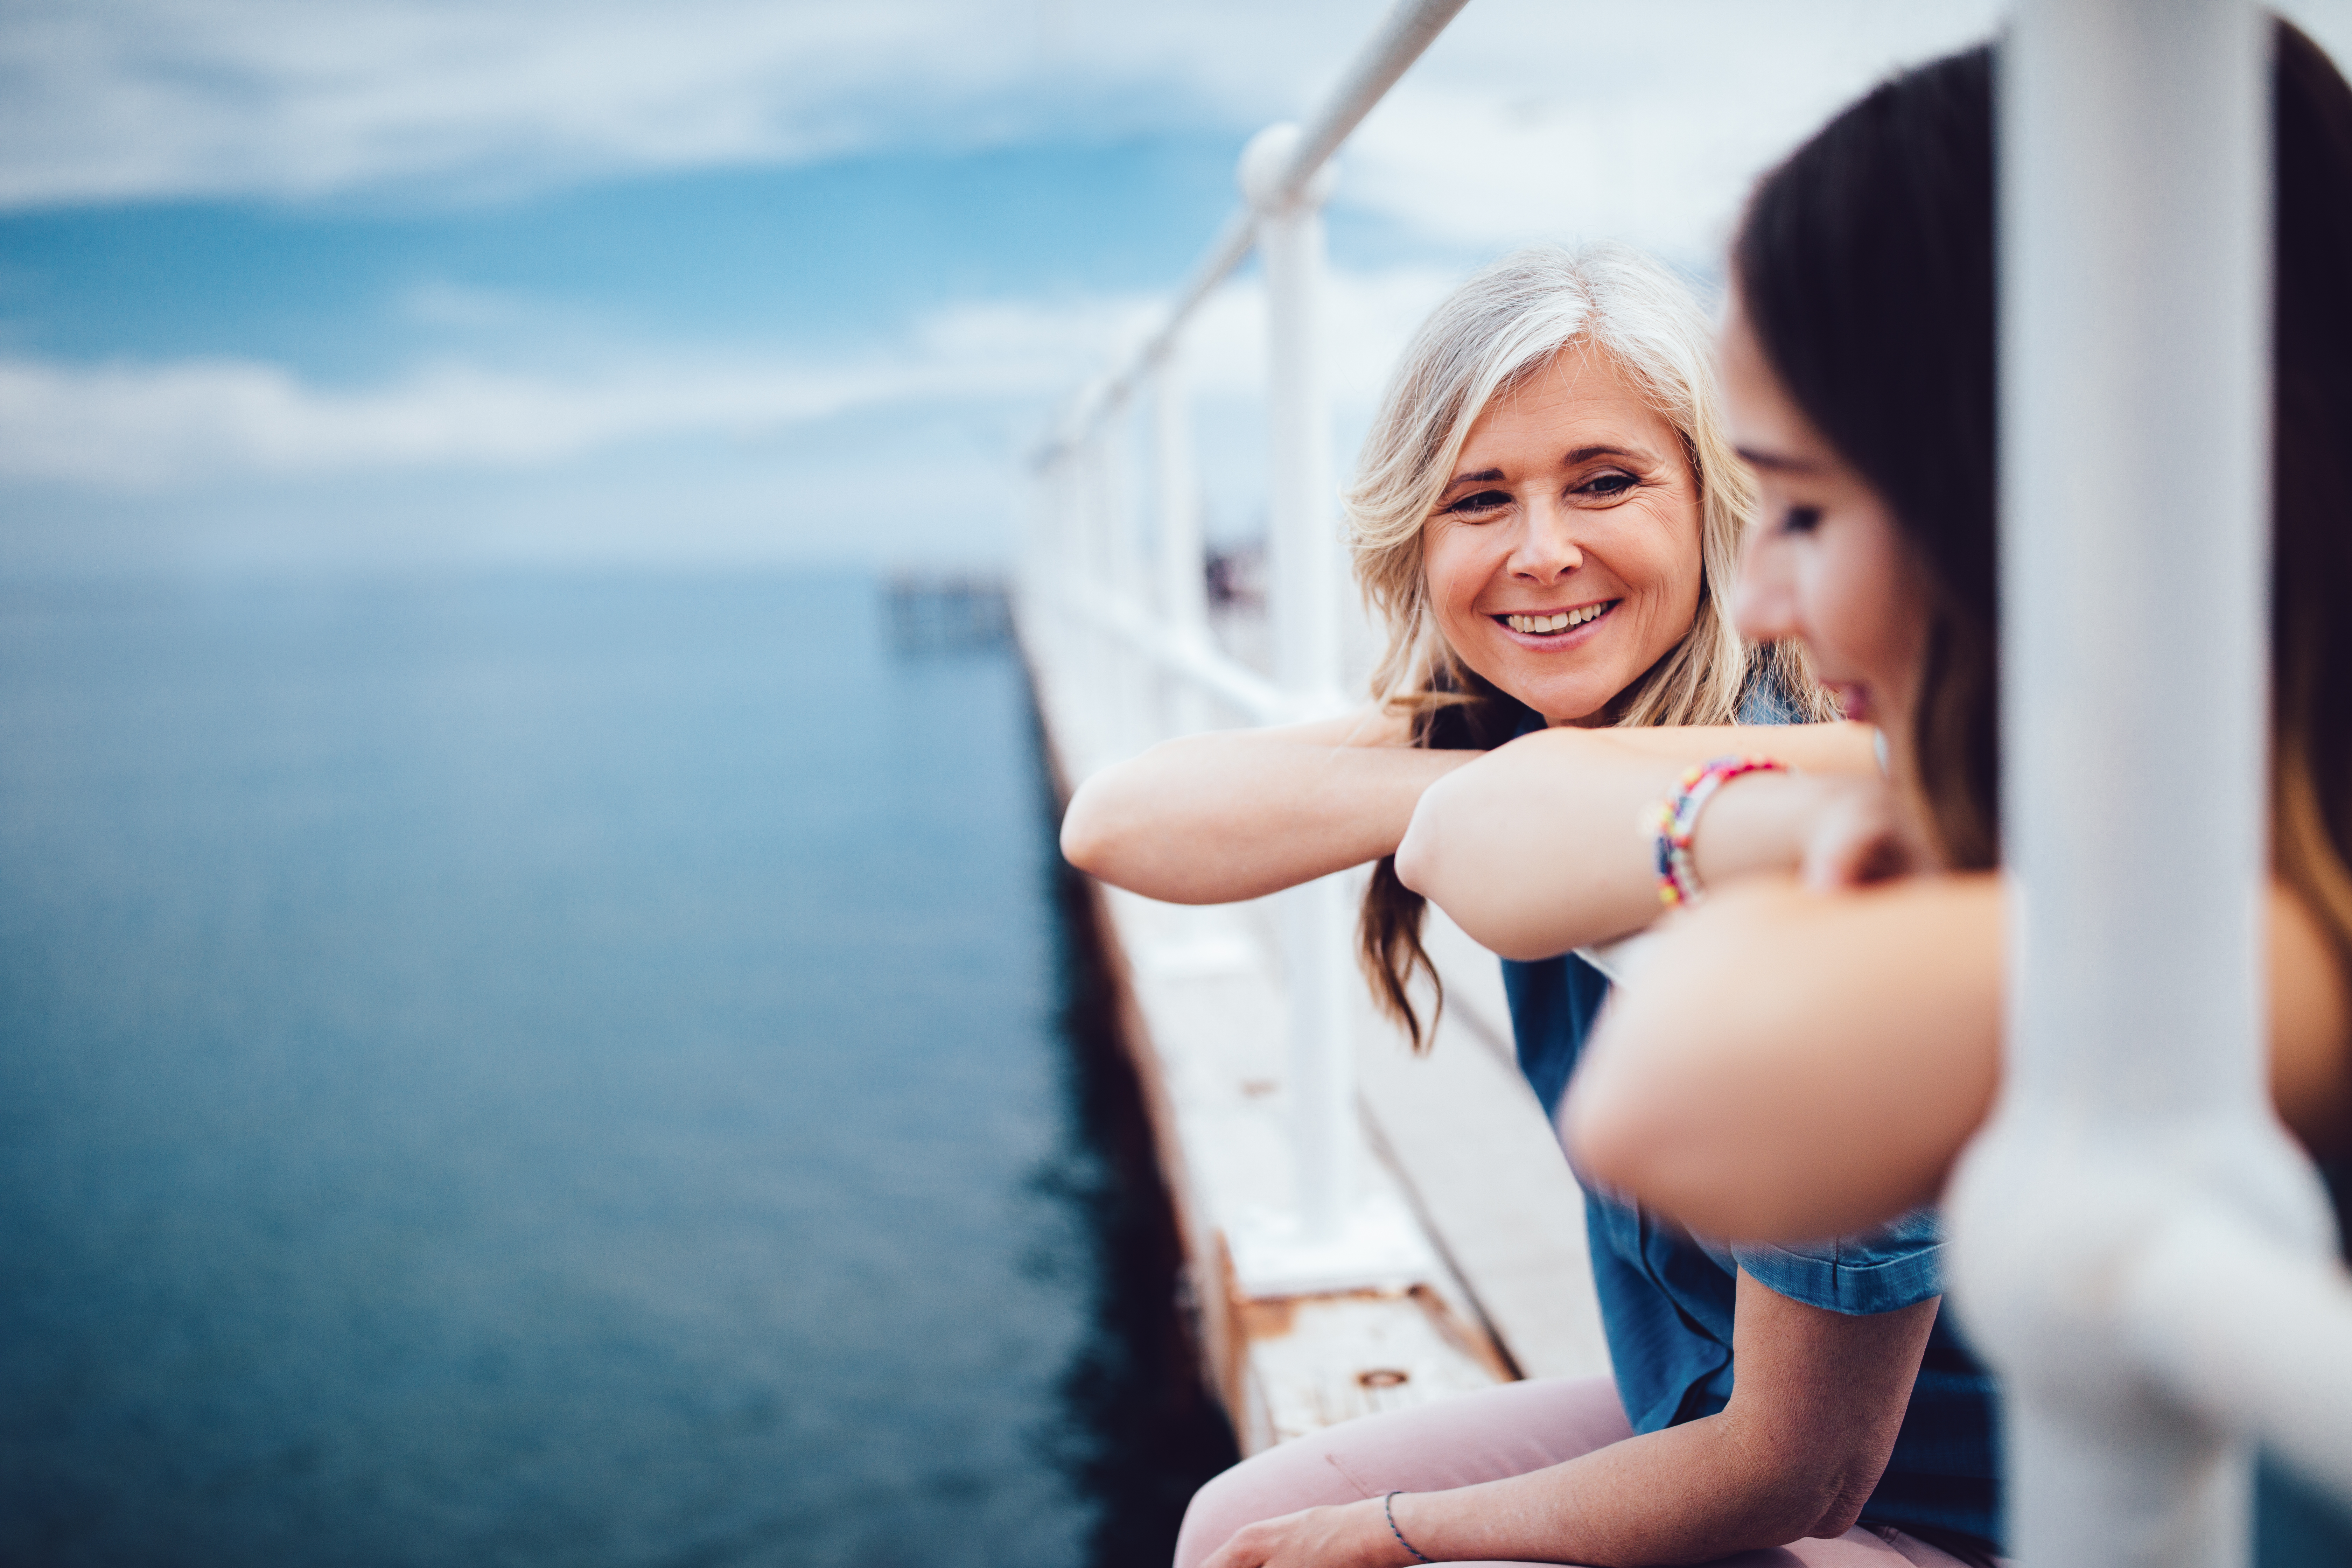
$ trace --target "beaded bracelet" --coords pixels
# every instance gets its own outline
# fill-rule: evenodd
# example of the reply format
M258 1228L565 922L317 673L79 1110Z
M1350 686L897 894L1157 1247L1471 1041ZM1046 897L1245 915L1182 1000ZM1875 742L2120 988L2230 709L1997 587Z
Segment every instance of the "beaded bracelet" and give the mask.
M1401 1545L1416 1559L1423 1563L1432 1563L1435 1561L1423 1553L1405 1538L1394 1521L1392 1510L1392 1500L1395 1496L1403 1494L1402 1489L1386 1493L1382 1500L1384 1514L1392 1534Z
M1660 900L1668 907L1697 903L1702 896L1691 849L1699 813L1713 795L1730 780L1756 772L1787 772L1787 764L1761 756L1725 756L1690 768L1681 778L1675 791L1644 814L1643 826L1654 837Z

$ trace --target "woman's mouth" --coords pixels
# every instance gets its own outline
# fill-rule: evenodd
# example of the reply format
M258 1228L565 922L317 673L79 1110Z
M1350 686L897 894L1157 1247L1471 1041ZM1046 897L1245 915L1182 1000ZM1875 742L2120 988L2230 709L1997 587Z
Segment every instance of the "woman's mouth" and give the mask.
M1852 682L1824 682L1823 687L1828 691L1847 721L1874 724L1875 720L1866 686Z
M1489 617L1512 631L1533 637L1558 637L1595 622L1615 608L1622 601L1610 600L1559 611L1532 614L1500 614Z

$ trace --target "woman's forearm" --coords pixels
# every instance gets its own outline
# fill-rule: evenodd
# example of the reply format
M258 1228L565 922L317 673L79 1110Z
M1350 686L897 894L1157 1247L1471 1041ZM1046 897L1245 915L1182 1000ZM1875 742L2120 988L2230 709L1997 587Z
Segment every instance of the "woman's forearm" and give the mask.
M1406 1494L1394 1499L1395 1529L1420 1552L1439 1561L1496 1560L1620 1565L1696 1563L1813 1535L1835 1536L1849 1529L1878 1481L1892 1452L1939 1305L1934 1297L1883 1314L1846 1315L1780 1296L1741 1270L1737 1281L1732 1352L1739 1373L1725 1407L1714 1415L1615 1443L1546 1469L1455 1489ZM1315 1509L1245 1527L1207 1561L1206 1568L1381 1568L1409 1563L1377 1498L1337 1507Z
M1780 1462L1750 1435L1721 1414L1626 1439L1549 1469L1442 1493L1415 1493L1394 1500L1398 1523L1412 1544L1441 1561L1487 1560L1578 1563L1602 1567L1707 1562L1739 1552L1780 1546L1813 1533L1835 1508L1836 1492L1814 1476Z
M1859 725L1728 727L1606 731L1551 730L1514 742L1428 789L1398 850L1399 877L1436 903L1478 942L1508 958L1534 959L1625 935L1652 922L1661 911L1653 843L1641 819L1693 763L1733 753L1762 753L1803 771L1803 775L1751 775L1720 793L1702 820L1697 853L1701 877L1716 879L1794 868L1821 780L1874 769L1868 731Z
M1110 883L1161 900L1213 904L1255 898L1393 853L1423 791L1477 753L1421 750L1403 745L1402 725L1373 714L1284 729L1217 732L1172 740L1093 776L1076 792L1063 823L1062 847L1070 863Z
M1614 1565L1695 1563L1815 1535L1834 1536L1850 1528L1888 1462L1938 1308L1935 1299L1881 1314L1851 1316L1793 1301L1741 1272L1736 1300L1733 1353L1739 1373L1727 1405L1717 1414L1620 1442L1551 1468L1461 1490L1397 1500L1430 1524L1438 1544L1422 1549L1440 1558L1533 1560Z
M1563 1113L1570 1143L1591 1174L1703 1232L1744 1239L1792 1240L1864 1230L1937 1194L1960 1150L1990 1111L2000 1081L2002 1004L2002 890L1995 874L1933 878L1829 895L1764 884L1728 891L1660 937L1597 1031ZM2322 1152L2343 1147L2352 1081L2345 984L2327 943L2297 901L2280 891L2273 895L2270 947L2273 1096L2283 1118L2307 1146Z

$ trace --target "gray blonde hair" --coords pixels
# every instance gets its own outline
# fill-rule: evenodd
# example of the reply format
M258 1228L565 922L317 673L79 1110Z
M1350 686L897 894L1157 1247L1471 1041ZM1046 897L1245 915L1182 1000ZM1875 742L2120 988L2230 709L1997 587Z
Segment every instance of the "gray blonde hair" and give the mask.
M1423 533L1473 426L1485 410L1572 348L1605 353L1679 434L1700 495L1701 593L1693 625L1682 640L1612 702L1614 724L1630 726L1730 724L1759 676L1777 678L1779 706L1797 719L1835 718L1796 644L1747 647L1731 623L1730 598L1742 536L1756 506L1756 487L1722 426L1711 325L1689 290L1661 265L1623 246L1599 244L1573 251L1545 246L1519 250L1475 273L1438 307L1410 343L1367 438L1356 479L1343 498L1356 576L1369 605L1385 623L1388 642L1372 675L1372 695L1388 711L1411 715L1414 744L1494 745L1510 737L1498 711L1463 725L1450 742L1433 735L1440 709L1496 709L1494 689L1464 665L1437 627L1423 565ZM1381 861L1365 895L1360 954L1379 1002L1422 1044L1423 1031L1406 988L1416 969L1438 982L1419 939L1423 902L1395 879L1392 860Z

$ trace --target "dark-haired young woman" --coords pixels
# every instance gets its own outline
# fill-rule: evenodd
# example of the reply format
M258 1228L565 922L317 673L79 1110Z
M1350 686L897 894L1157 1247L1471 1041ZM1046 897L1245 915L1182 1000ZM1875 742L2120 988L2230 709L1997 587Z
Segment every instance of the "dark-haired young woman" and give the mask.
M1885 784L1753 772L1723 782L1689 828L1687 872L1717 885L1750 871L1807 869L1813 891L1781 881L1733 888L1660 938L1644 962L1673 983L1630 985L1594 1042L1564 1117L1570 1142L1594 1177L1706 1232L1769 1242L1870 1225L1932 1198L1997 1087L2001 952L1996 744L1992 103L1990 58L1980 51L1901 79L1849 110L1762 185L1735 254L1736 310L1724 342L1728 416L1764 487L1766 520L1743 564L1738 618L1749 636L1802 637L1822 675L1884 726L1892 764ZM2272 761L2274 874L2271 912L2273 1094L2285 1121L2326 1166L2352 1131L2352 89L2309 39L2282 25L2276 50L2275 446ZM1633 759L1572 767L1559 741L1537 737L1465 771L1426 798L1399 857L1406 877L1486 940L1528 952L1640 922L1591 876L1545 906L1486 895L1475 884L1500 834L1539 795L1558 819L1588 820L1674 782ZM2267 1479L2264 1556L2299 1528L2311 1561L2342 1561L2352 1535ZM1647 858L1622 830L1554 847L1534 870L1567 869L1569 849L1632 865ZM1903 868L1948 873L1851 888Z

